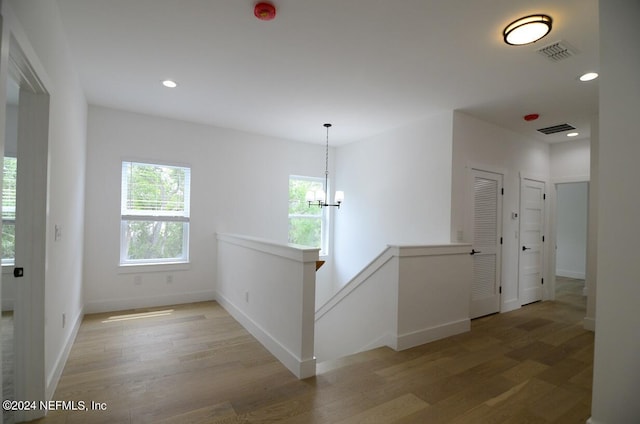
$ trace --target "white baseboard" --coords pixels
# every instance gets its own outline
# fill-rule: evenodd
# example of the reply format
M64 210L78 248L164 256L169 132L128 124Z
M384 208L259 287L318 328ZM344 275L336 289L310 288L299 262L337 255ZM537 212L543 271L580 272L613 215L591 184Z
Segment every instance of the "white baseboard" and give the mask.
M84 315L84 309L81 309L74 322L73 327L60 353L56 359L53 369L46 381L45 396L47 401L52 399L67 361L71 350L82 322Z
M563 277L567 278L580 279L584 280L586 277L585 272L576 271L568 270L556 270L556 276Z
M316 375L316 358L305 359L301 359L291 352L276 339L235 305L227 298L219 293L217 293L216 298L219 304L266 348L271 353L288 369L297 377L300 379L311 377Z
M395 343L395 339L392 334L387 333L368 343L356 351L359 352L363 352L374 349L384 346L388 346L393 348L393 344Z
M2 298L1 301L1 309L3 312L6 311L13 311L14 309L14 299L10 298Z
M206 290L208 291L180 293L175 294L134 298L128 298L93 301L89 301L85 303L85 314L119 311L142 308L157 307L162 306L215 300L215 290Z
M594 331L595 333L595 320L594 318L586 317L583 320L583 328L590 331Z
M395 346L390 346L399 351L451 336L470 331L470 319L463 319L461 320L452 322L399 335L396 339Z

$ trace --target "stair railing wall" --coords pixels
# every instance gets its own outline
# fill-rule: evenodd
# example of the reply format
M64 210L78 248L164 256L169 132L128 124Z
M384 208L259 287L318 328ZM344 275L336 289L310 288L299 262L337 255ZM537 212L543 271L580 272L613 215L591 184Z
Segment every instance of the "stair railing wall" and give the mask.
M287 244L281 244L250 237L228 234L217 234L217 261L218 265L216 286L216 300L298 378L305 378L315 375L314 340L315 294L315 268L319 255L319 249Z
M470 327L469 310L472 273L471 246L466 244L444 245L397 245L389 246L361 272L316 312L315 351L317 361L328 360L382 346L388 346L396 350L402 350L442 338L468 331Z

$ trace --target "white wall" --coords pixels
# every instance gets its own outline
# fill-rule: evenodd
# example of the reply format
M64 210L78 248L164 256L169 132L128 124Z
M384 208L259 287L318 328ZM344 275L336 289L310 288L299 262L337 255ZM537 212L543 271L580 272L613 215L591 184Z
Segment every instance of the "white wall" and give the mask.
M5 156L16 157L17 153L17 144L18 110L18 105L7 104L6 108L5 135L5 141L4 150Z
M452 180L451 241L472 242L469 227L470 217L468 182L470 167L504 174L504 185L502 233L504 238L502 268L502 305L500 309L504 312L519 307L518 294L518 264L519 242L518 238L519 220L511 218L511 212L519 212L520 176L534 177L548 182L549 174L549 145L523 136L478 119L461 112L455 111L453 123L453 159ZM546 256L550 254L547 248Z
M469 310L470 289L472 276L472 265L469 244L449 245L425 245L389 246L362 272L316 312L315 354L319 362L386 345L398 351L468 331L470 327Z
M85 296L87 312L113 310L209 299L214 298L216 267L215 232L235 233L286 243L288 235L288 175L323 176L325 146L284 141L231 130L91 106L89 112L87 167L85 262ZM120 185L122 159L131 159L184 164L191 167L191 202L190 265L187 270L170 269L159 272L123 272L119 269ZM172 275L173 283L167 284L167 275ZM327 263L323 272L331 268Z
M448 112L374 137L342 146L337 149L337 177L341 189L345 191L346 199L336 216L335 237L335 290L340 288L390 244L437 244L449 242L451 191L451 143L452 113Z
M597 292L597 262L598 240L598 213L599 191L599 117L595 116L592 120L591 129L592 133L591 137L590 160L590 178L589 189L587 245L587 266L585 282L585 290L587 294L587 309L584 321L584 328L595 332L595 323Z
M572 278L584 279L586 274L586 265L588 202L588 182L564 183L557 185L557 203L556 262L555 275Z
M46 248L47 254L47 266L45 280L45 368L47 382L47 394L52 394L57 373L61 372L66 351L70 346L74 329L81 317L83 304L82 293L82 263L84 216L86 125L86 102L75 70L71 65L69 50L62 29L62 25L56 3L46 0L22 0L8 2L18 19L46 75L47 87L50 93L49 138L49 182ZM53 236L53 229L56 224L62 228L62 238L56 242ZM66 315L66 327L62 327L62 314Z
M579 140L553 144L550 147L550 173L554 182L566 182L585 181L589 180L590 170L590 152L591 148L589 139Z
M217 296L218 302L294 374L299 378L306 378L315 375L316 367L316 359L314 355L315 285L316 272L315 268L319 255L319 248L305 248L297 245L281 244L254 238L218 233L217 238Z
M591 424L640 423L640 403L637 398L640 391L640 316L638 309L640 293L640 227L638 220L640 213L640 198L638 187L640 179L640 144L638 140L638 112L640 108L640 82L637 77L640 66L640 50L638 44L640 28L636 23L640 17L640 3L636 0L599 1L600 35L600 104L598 223L597 308L595 339L594 374Z

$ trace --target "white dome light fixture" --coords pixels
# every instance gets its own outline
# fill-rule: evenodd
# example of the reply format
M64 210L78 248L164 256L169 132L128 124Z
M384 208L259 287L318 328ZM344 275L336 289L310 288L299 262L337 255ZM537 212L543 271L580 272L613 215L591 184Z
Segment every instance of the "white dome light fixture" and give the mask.
M177 83L175 81L166 79L168 80L162 80L162 85L168 88L175 88L177 87Z
M506 26L503 32L504 42L510 45L524 45L533 43L539 40L545 36L551 31L552 25L552 19L550 16L542 14L538 14L534 15L530 15L519 19Z

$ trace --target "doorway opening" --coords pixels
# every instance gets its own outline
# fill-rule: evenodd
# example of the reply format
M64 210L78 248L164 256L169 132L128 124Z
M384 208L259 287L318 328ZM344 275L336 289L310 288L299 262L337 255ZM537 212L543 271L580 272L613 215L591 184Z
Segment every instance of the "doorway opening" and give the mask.
M588 203L589 182L582 182L560 183L556 184L556 235L555 300L565 303L569 303L576 307L586 308L585 284L587 261Z

